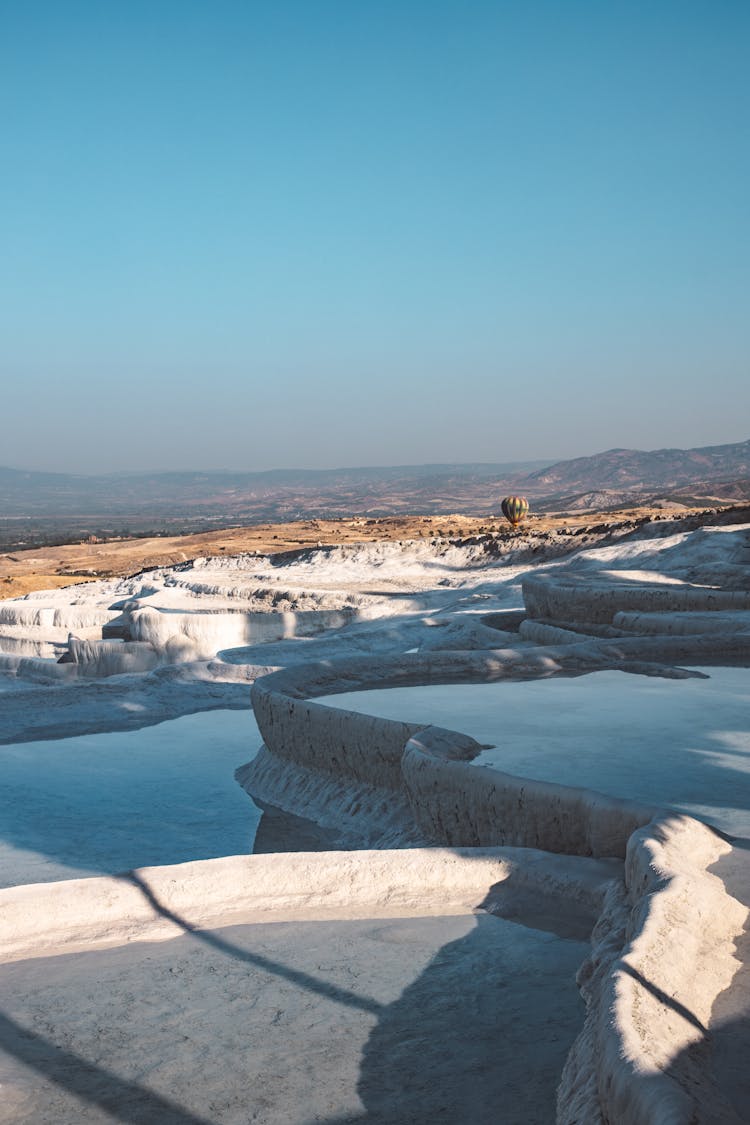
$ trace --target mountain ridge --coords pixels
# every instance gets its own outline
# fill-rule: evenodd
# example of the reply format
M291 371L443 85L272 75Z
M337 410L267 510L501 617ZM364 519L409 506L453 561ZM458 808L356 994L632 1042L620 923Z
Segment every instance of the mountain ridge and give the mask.
M569 489L579 486L583 489L601 488L615 482L619 487L677 487L694 482L733 477L741 478L750 475L750 440L744 442L688 449L664 448L652 451L645 451L617 448L587 457L576 458L555 463L528 474L524 482L534 489L564 486Z

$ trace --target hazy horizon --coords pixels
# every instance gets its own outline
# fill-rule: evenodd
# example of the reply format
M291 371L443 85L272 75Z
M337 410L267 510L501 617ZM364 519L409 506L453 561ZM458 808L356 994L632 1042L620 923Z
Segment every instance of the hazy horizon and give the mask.
M300 466L275 465L255 469L224 465L209 468L204 466L173 466L158 468L133 465L122 469L84 472L72 470L47 469L7 464L1 464L0 469L24 473L44 473L80 476L97 475L105 476L112 475L191 474L189 473L267 475L283 473L329 473L366 471L396 471L402 469L427 469L472 466L482 466L507 469L517 466L547 465L554 463L552 458L536 458L527 460L497 461L451 461L337 465Z
M230 473L264 474L288 472L332 472L383 469L442 467L477 465L506 467L514 465L550 465L560 462L585 458L620 450L645 453L673 450L684 451L744 443L748 440L746 427L737 437L712 441L700 441L694 445L666 443L648 447L632 445L615 445L573 451L568 454L507 457L482 457L472 456L437 459L379 461L339 463L321 458L318 464L305 462L291 463L271 463L249 466L227 464L218 462L212 465L196 463L165 463L160 465L124 461L117 467L81 462L78 467L61 467L58 461L40 458L38 462L25 461L21 459L0 461L0 469L32 473L55 473L82 476L94 476L169 473ZM7 442L1 447L7 450Z
M36 467L5 464L0 464L0 471L5 470L26 473L59 473L64 475L85 476L174 474L231 474L266 475L289 473L327 473L410 470L419 469L444 469L470 467L482 467L502 469L511 472L533 471L534 467L540 468L569 460L577 460L620 451L626 452L649 453L668 451L688 451L688 448L703 449L735 444L743 444L749 440L746 436L735 442L711 443L695 447L663 446L653 450L640 450L633 447L613 447L589 453L578 453L569 458L539 457L535 458L492 461L481 461L474 459L462 461L427 461L369 464L299 466L275 465L259 468L247 468L227 465L211 467L201 466L171 466L160 468L133 465L115 470L82 471L54 469L41 469Z
M5 166L0 183L0 312L3 427L0 462L25 470L80 472L222 470L228 463L256 471L407 464L562 460L615 448L687 448L743 441L750 408L750 276L749 6L730 1L719 6L560 4L539 0L520 6L477 0L466 6L410 0L396 6L291 0L275 6L159 0L116 8L89 0L11 2L0 12L0 68Z

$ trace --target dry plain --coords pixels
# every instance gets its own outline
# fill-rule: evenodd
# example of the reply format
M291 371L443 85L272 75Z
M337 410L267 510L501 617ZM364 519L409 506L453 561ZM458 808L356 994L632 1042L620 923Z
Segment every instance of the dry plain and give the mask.
M612 523L663 517L663 509L640 507L615 511L541 515L530 513L521 528L514 532L500 514L495 518L455 515L313 520L274 524L263 524L168 537L126 538L95 542L87 541L0 553L0 599L18 597L37 590L51 589L97 579L130 575L146 569L179 564L206 555L257 553L261 555L354 543L440 538L463 539L492 533L504 539L540 534L558 535ZM686 516L703 510L674 507Z

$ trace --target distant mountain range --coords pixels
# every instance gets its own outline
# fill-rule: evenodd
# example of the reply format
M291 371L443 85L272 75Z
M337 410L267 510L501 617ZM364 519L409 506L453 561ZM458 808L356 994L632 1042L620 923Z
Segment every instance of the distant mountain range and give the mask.
M703 499L740 499L748 497L750 486L750 440L739 443L691 449L664 449L648 452L625 449L614 449L593 456L573 459L546 466L515 481L531 497L535 497L544 508L619 505L623 503L648 502L658 499L687 502Z
M429 505L429 511L446 511L444 504L454 497L456 502L476 503L471 498L480 493L490 496L496 483L545 467L547 461L486 464L447 464L319 470L275 470L264 472L168 472L126 473L92 476L26 471L0 467L0 516L121 515L136 516L174 514L177 509L194 516L232 513L254 519L274 519L347 515L362 512L382 514L411 510L410 504Z
M92 476L0 469L0 542L40 542L59 532L130 532L186 530L306 518L462 513L480 515L498 512L500 498L507 493L524 493L537 511L606 509L634 503L739 500L750 497L750 440L740 443L686 450L666 449L648 452L621 448L553 464L544 461L485 464L451 464L323 470L278 470L267 472L170 472L126 473ZM25 528L42 528L39 536L26 537Z
M528 490L545 495L599 489L649 491L680 488L714 480L750 477L750 440L741 443L685 450L665 449L648 452L625 449L614 449L593 456L573 459L546 466L526 476L525 483Z

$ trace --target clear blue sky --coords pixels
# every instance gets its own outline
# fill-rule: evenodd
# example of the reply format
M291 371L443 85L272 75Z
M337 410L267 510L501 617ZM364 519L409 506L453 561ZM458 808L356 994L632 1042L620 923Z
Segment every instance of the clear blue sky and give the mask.
M750 5L746 1L488 0L126 0L0 0L0 101L3 168L0 177L0 465L94 472L127 468L248 468L559 458L620 446L647 448L723 443L750 437L750 208L749 103Z

